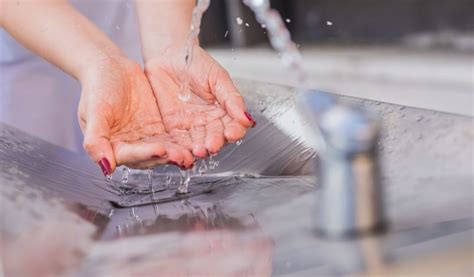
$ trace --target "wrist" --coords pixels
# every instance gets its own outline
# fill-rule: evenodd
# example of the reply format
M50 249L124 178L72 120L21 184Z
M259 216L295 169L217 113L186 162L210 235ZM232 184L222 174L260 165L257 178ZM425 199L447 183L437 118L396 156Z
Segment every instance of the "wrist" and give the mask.
M161 57L166 56L170 56L183 55L184 60L185 49L187 42L187 37L181 37L169 36L165 35L160 37L160 39L156 41L144 43L142 49L143 57L145 64L149 61ZM192 43L193 47L199 46L199 42L196 38Z
M96 52L93 56L89 56L89 58L85 64L80 66L79 67L76 79L83 85L87 83L92 79L96 79L102 75L111 71L116 70L120 70L123 66L129 59L119 52Z

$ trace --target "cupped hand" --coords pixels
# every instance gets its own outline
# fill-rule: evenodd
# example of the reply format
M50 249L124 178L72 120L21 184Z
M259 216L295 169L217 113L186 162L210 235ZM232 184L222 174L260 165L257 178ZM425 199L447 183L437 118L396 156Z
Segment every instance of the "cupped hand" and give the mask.
M184 168L191 167L194 159L191 153L184 147L175 143L177 140L167 134L154 96L148 81L139 65L124 58L107 58L97 66L91 67L81 81L82 91L78 112L79 122L84 135L84 147L92 159L98 163L105 175L111 174L119 164L135 168L149 168L160 164L173 163Z
M247 110L243 99L226 70L219 64L204 50L196 45L186 74L183 47L170 47L160 56L146 61L145 72L149 80L157 100L166 130L177 139L178 143L188 148L196 157L205 157L208 153L215 154L222 148L226 141L231 142L241 139L245 134L247 128L255 126L255 122ZM187 91L181 93L183 79L188 86L184 86Z

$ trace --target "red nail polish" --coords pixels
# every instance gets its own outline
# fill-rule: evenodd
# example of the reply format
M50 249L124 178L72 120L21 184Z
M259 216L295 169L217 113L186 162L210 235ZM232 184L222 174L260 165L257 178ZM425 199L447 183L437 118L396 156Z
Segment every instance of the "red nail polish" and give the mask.
M244 113L247 118L252 124L251 128L252 127L253 129L256 125L256 122L253 118L251 114L247 112L244 112Z
M98 165L99 165L104 175L105 176L110 175L112 172L110 164L108 160L104 157L98 161Z

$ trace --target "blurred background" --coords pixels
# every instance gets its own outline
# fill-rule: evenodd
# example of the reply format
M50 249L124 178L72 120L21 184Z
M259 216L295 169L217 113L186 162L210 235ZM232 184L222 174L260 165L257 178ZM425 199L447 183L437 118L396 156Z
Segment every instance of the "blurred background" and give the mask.
M430 0L295 0L271 0L271 5L280 12L287 21L287 25L297 42L305 45L330 43L344 45L360 44L364 45L383 44L397 44L416 47L442 48L463 51L474 51L474 41L472 35L474 24L474 0L452 0L448 1ZM266 37L262 28L250 28L258 25L251 11L239 1L231 0L224 1L213 1L203 20L203 31L201 37L202 42L209 46L231 45L235 47L245 47L258 45L266 41ZM236 20L237 16L249 25L239 24ZM228 31L228 36L224 35Z
M273 0L271 5L281 13L293 37L303 54L304 65L310 76L312 87L334 93L465 115L473 115L473 98L474 8L474 0L453 0L449 1L429 0L344 0ZM252 13L240 0L212 1L203 19L203 26L200 39L202 44L209 49L215 58L226 67L234 78L256 79L267 82L288 85L298 85L280 64L277 54L270 49L265 31L256 21Z

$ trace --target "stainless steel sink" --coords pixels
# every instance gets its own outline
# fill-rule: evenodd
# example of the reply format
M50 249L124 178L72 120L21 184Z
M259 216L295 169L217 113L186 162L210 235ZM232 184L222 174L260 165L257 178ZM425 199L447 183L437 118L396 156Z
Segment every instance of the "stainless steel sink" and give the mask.
M240 145L229 145L214 159L219 161L219 167L202 176L195 176L190 183L191 194L187 196L174 195L174 191L179 174L175 167L155 168L153 181L155 194L151 194L145 181L147 173L133 172L126 189L120 182L120 170L115 174L111 184L103 180L98 169L85 158L36 139L5 125L0 125L0 157L2 186L27 186L64 199L66 203L81 203L79 211L89 210L88 220L101 226L94 249L86 255L79 270L83 275L107 273L125 260L131 267L142 268L148 259L161 257L158 250L165 245L168 252L181 243L183 237L195 236L201 238L203 230L214 232L225 231L244 241L264 246L260 254L269 256L273 275L299 274L303 276L319 274L341 275L401 264L408 260L425 257L434 253L444 253L473 243L473 149L474 133L473 118L341 96L342 101L361 106L381 119L383 132L379 148L381 154L383 187L390 226L387 233L376 238L341 241L333 241L320 238L314 232L317 196L319 189L315 166L318 162L318 156L314 149L308 123L300 117L295 101L295 88L238 79L237 85L246 99L258 123L256 128L251 130ZM173 186L165 186L165 178L169 175L173 176ZM196 255L196 260L203 259L203 255Z

